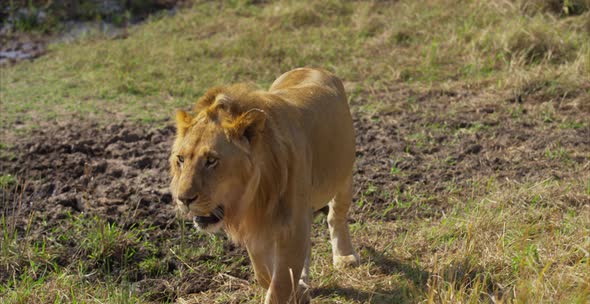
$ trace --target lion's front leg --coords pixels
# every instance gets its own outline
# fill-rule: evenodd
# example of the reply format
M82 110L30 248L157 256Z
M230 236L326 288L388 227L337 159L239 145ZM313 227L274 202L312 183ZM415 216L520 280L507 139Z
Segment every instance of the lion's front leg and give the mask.
M247 246L248 252L254 271L257 282L267 291L265 301L265 303L279 304L286 303L309 303L308 286L300 282L300 278L310 244L309 233L309 229L306 231L298 231L296 236L290 239L278 240L274 240L270 239L266 242L261 242Z
M259 284L266 290L269 288L272 276L273 262L273 253L269 252L268 248L272 248L274 246L271 244L257 244L253 245L247 246L247 249L251 263L252 263L256 279ZM265 249L265 245L268 246Z
M300 279L302 271L310 246L310 237L311 223L308 215L304 215L298 222L294 230L286 235L275 240L273 251L273 265L271 282L266 294L265 303L279 304L288 303L309 303L310 299L306 286L300 284Z

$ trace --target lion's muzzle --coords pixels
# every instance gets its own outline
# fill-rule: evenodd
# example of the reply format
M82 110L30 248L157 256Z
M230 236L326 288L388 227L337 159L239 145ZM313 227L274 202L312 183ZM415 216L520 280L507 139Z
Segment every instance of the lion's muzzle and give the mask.
M178 199L183 205L188 206L193 202L197 200L198 199L198 195L193 195L192 197L186 196L179 196Z

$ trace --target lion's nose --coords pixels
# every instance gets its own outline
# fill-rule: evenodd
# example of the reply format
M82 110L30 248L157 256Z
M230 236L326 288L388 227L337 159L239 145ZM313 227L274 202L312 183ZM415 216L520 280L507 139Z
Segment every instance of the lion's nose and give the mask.
M178 199L181 203L187 206L191 204L190 203L198 199L198 195L196 195L192 197L184 196L179 196Z

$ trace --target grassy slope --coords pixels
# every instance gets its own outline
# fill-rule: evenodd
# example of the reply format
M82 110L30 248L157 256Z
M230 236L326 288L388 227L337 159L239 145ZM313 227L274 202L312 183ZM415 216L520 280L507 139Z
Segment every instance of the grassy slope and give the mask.
M67 120L72 114L100 116L111 113L146 121L168 118L174 107L188 107L208 86L239 81L253 81L265 87L281 73L297 66L326 66L345 80L355 112L403 111L390 88L420 92L459 91L476 95L465 103L483 100L513 113L516 120L524 108L505 106L505 100L531 98L538 102L528 108L531 121L549 120L537 128L587 128L590 109L590 14L562 17L524 4L536 1L442 1L365 2L285 2L263 5L203 3L179 12L175 17L153 20L130 30L129 38L110 40L97 35L75 43L54 45L49 54L35 61L2 69L0 96L2 100L2 129L6 129L21 121L30 127L48 119ZM365 262L360 268L345 273L331 269L325 232L318 233L312 271L318 302L364 303L415 302L471 302L490 301L492 296L510 302L586 302L590 296L590 237L590 176L587 163L571 167L563 156L564 179L497 180L492 176L472 177L471 186L443 193L427 192L423 194L438 197L452 206L442 217L383 221L375 217L356 222L353 228ZM63 299L87 301L135 302L127 287L102 281L96 289L93 284L77 283L77 269L59 269L46 276L25 277L14 291L3 290L12 301ZM236 280L233 284L199 296L199 300L231 301L250 297L260 291ZM3 249L15 249L2 255L12 263L19 262L10 252L15 252L44 261L45 247L32 247L4 235ZM575 108L580 114L562 115L555 106ZM548 158L562 158L558 147L545 153ZM587 150L565 152L589 159ZM123 232L113 238L137 240ZM448 107L450 115L462 105L453 104ZM392 236L386 242L382 235Z
M350 5L328 0L325 4L283 3L261 6L207 3L179 13L175 18L156 20L132 29L128 39L110 40L97 36L86 39L79 43L55 45L48 55L32 63L24 63L2 71L2 95L5 124L24 111L34 117L59 117L72 111L83 112L122 111L147 120L170 116L168 109L189 104L210 85L239 81L254 81L266 86L283 72L297 66L323 66L333 71L348 82L352 91L362 91L367 100L376 101L375 92L399 82L421 88L458 86L508 92L541 89L553 93L554 98L567 94L587 92L587 76L590 69L587 14L560 19L540 13L530 16L521 12L516 4L481 1L462 2L454 1L425 1L390 4L375 4L360 1Z

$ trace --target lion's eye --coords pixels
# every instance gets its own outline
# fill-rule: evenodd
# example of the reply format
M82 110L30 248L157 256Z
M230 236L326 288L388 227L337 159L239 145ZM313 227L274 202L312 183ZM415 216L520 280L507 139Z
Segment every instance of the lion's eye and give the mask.
M181 166L184 162L184 157L180 155L177 155L177 162L178 166Z
M218 163L218 159L214 157L207 157L205 163L205 167L208 168L214 168Z

